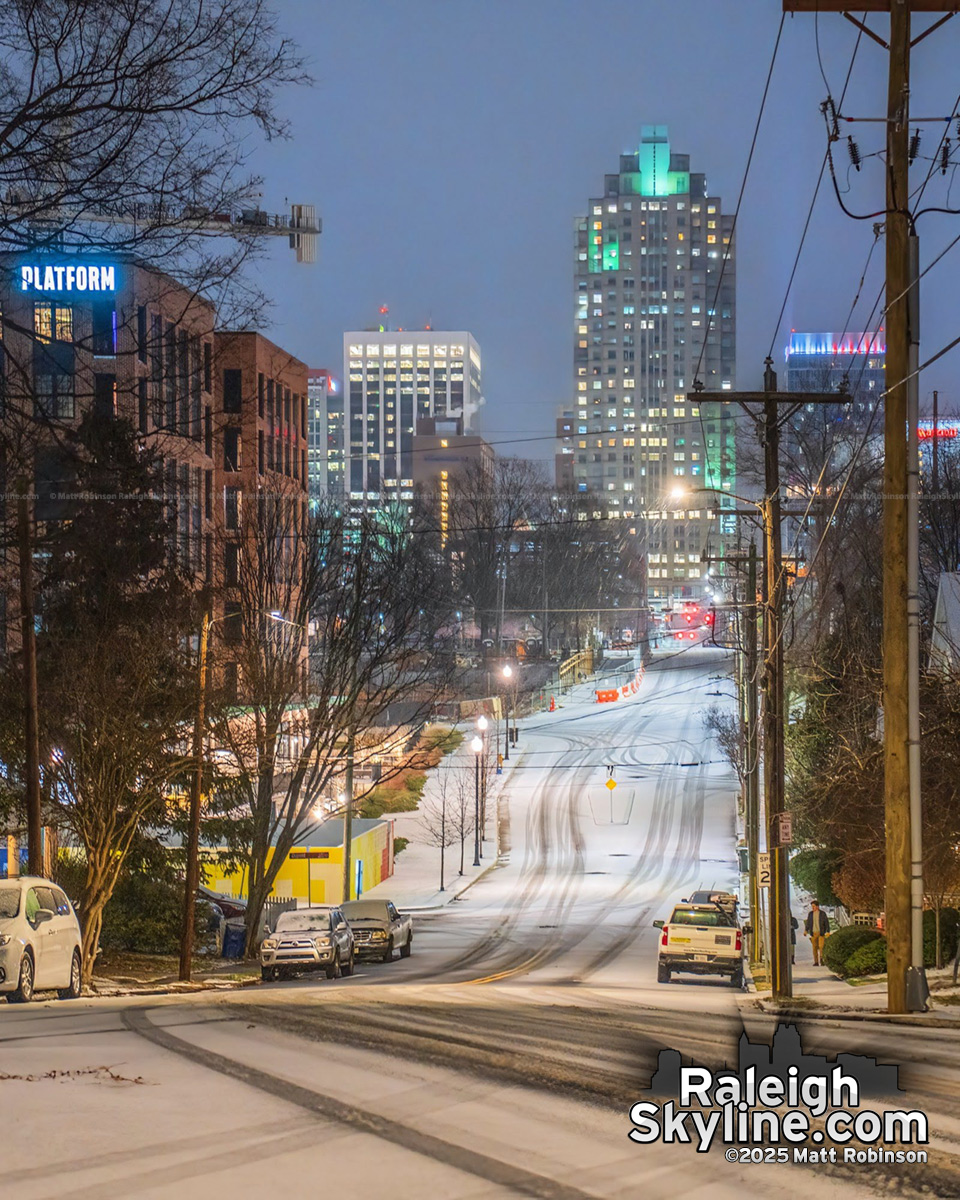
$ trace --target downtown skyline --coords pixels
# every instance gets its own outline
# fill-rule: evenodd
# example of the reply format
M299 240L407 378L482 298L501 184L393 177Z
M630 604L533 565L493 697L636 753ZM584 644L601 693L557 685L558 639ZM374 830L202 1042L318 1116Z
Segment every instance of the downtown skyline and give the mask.
M605 53L601 68L580 72L579 11L563 1L553 4L546 33L537 6L421 4L402 11L371 3L325 3L318 21L316 4L286 0L279 7L281 28L296 39L318 81L283 98L293 138L270 145L250 164L266 176L265 202L288 195L316 205L323 222L316 266L295 268L279 249L270 253L260 275L274 302L266 332L313 365L337 368L343 331L377 324L380 304L389 306L391 325L470 330L484 348L486 397L481 430L499 452L552 460L555 414L570 402L569 260L584 200L616 155L636 148L643 124L664 124L734 211L780 16L777 7L755 1L732 13L692 0L661 10L610 2L597 15ZM817 62L814 23L787 20L738 221L738 378L740 386L758 386L770 343L779 370L791 328L843 330L873 238L872 222L853 222L842 213L825 178L780 330L773 335L826 142L819 106L827 92ZM837 150L838 178L853 209L871 212L882 193L882 173L870 125L854 128L865 162L860 175L849 170L844 146ZM845 108L871 116L883 106L883 54L861 42ZM940 267L924 279L924 349L933 352L949 339L949 272ZM821 21L820 50L831 91L839 95L857 33L842 23ZM924 71L914 84L917 106L957 35L949 30L925 49ZM882 252L873 255L850 328L864 328L881 282ZM949 217L926 222L920 259L926 263L947 243ZM950 358L935 365L921 380L921 405L935 386L950 403ZM482 82L486 99L480 106L472 98Z

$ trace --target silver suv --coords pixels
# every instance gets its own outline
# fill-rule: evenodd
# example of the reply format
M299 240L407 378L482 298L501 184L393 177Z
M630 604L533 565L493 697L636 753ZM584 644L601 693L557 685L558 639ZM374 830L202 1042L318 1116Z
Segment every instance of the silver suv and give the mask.
M0 880L0 993L6 993L10 1002L29 1002L37 991L56 989L61 999L75 999L81 994L81 935L79 923L69 900L63 891L50 881L39 877L20 876Z
M260 949L261 973L263 981L271 981L296 971L323 968L327 978L332 979L340 975L352 975L354 968L354 936L339 907L315 907L280 913L275 931L263 940Z

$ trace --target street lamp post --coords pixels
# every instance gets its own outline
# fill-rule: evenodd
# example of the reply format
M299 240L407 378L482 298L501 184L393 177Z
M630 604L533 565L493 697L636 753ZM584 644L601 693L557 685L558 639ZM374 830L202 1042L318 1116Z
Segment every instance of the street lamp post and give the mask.
M477 867L481 866L480 857L480 758L483 748L483 743L481 737L477 736L472 739L471 748L475 756L475 853L473 866Z
M507 689L504 693L505 707L505 746L504 761L509 761L510 731L509 679L510 680L514 671L509 664L505 664L502 670L502 676L507 682Z
M214 621L206 610L203 615L199 644L198 667L199 674L198 699L195 715L192 750L194 759L189 806L188 830L186 847L185 886L179 967L179 981L189 982L191 978L197 888L199 884L199 850L203 765L203 743L205 730L208 675L208 650L210 629Z
M478 718L476 724L481 740L481 753L482 763L480 783L480 825L481 829L480 848L481 859L483 856L483 844L486 828L486 803L487 781L486 734L488 726L488 721L485 715L481 714Z

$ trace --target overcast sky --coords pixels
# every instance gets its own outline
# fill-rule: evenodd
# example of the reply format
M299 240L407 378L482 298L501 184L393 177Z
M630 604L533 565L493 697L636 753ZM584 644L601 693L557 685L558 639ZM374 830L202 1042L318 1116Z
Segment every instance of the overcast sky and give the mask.
M574 222L623 153L636 148L642 124L668 124L673 150L686 153L730 212L736 202L781 15L776 0L365 0L274 0L284 32L300 45L316 83L282 96L293 139L258 150L253 165L265 175L264 208L282 208L286 200L315 204L324 222L315 266L298 266L285 246L272 247L263 274L275 304L266 333L311 365L341 370L341 333L376 323L382 303L396 325L470 330L482 345L486 404L481 430L502 452L549 458L555 411L572 396ZM787 18L737 229L738 384L757 388L823 155L826 140L819 105L827 91L818 63L813 15ZM872 222L844 217L826 178L776 345L778 365L789 329L844 329L873 238ZM913 113L944 116L956 108L957 19L914 51ZM924 280L923 360L958 334L958 247ZM844 112L874 118L885 112L886 55L874 42L861 40ZM861 173L850 171L845 142L837 148L838 176L849 208L867 214L883 205L883 165L867 156ZM822 66L833 95L839 97L857 34L839 15L819 17ZM921 263L926 264L960 229L960 217L931 215L921 222ZM880 240L849 329L864 329L882 281L883 244ZM939 386L943 403L953 404L957 351L921 377L921 403ZM850 124L865 157L883 146L880 124ZM952 175L935 169L924 200L944 205ZM943 126L926 125L922 153L935 146ZM960 180L948 201L960 208Z

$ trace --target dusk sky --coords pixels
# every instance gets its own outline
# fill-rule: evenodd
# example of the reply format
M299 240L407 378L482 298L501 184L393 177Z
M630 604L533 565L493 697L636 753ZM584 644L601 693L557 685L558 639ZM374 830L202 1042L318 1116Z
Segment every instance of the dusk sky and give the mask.
M258 152L253 165L266 176L263 207L282 209L285 199L315 204L324 224L316 266L297 266L286 248L270 248L263 279L276 304L266 333L310 364L341 370L341 333L376 323L380 304L389 305L391 325L470 330L482 346L486 399L481 432L503 452L551 458L554 417L572 395L574 223L623 152L635 150L643 124L668 124L673 150L690 154L691 170L704 172L727 212L734 210L780 18L777 0L598 0L592 5L559 0L276 0L283 31L298 43L317 82L282 97L294 137ZM814 16L788 16L738 225L738 385L757 387L826 145L819 105L827 93L817 60ZM779 368L789 329L843 330L873 238L872 223L843 216L826 176L775 350ZM865 214L883 206L883 175L880 124L846 125L835 155L848 207ZM953 85L960 20L925 41L914 53L913 113L944 116L956 108ZM923 361L956 335L956 259L949 256L924 279ZM875 118L885 111L886 54L865 37L860 43L844 113ZM838 98L858 34L840 16L820 16L819 35L824 73ZM864 329L882 281L883 243L878 242L850 329ZM920 224L923 266L954 236L955 217L930 215ZM954 353L921 378L921 405L938 386L944 403L953 406ZM934 169L925 200L960 207L960 185ZM852 130L866 159L861 173L850 171L844 137ZM921 153L932 152L944 127L926 124ZM914 166L918 185L929 164Z

